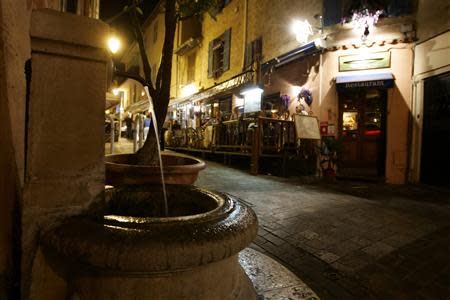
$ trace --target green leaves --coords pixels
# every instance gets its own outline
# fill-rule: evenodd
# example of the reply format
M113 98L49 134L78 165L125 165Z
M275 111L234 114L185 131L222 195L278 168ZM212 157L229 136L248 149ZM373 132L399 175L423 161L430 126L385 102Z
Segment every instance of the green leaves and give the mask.
M190 17L200 15L204 12L208 12L215 20L215 13L214 15L209 12L214 11L214 7L216 7L220 1L216 0L177 0L177 14L180 19L186 19Z

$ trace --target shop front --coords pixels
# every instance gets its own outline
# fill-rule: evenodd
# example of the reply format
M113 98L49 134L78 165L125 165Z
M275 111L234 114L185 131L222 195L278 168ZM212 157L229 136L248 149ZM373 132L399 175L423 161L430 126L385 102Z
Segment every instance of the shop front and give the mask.
M387 96L387 89L394 87L394 79L392 73L371 73L362 75L341 75L336 78L336 86L338 93L338 102L339 110L338 121L339 135L342 139L343 147L339 162L339 175L344 176L360 176L376 178L376 177L383 178L385 174L386 142Z
M382 181L389 183L402 184L406 182L408 167L408 157L410 138L410 124L412 95L411 91L412 57L412 44L395 42L395 44L389 44L331 49L324 53L321 66L322 71L320 116L321 122L336 128L336 137L342 140L342 150L339 156L337 175L343 177L361 179L370 179Z

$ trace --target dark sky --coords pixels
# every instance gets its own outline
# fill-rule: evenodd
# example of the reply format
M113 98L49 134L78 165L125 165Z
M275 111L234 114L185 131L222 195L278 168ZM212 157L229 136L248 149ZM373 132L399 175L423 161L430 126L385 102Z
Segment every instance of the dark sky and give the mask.
M124 7L126 6L129 1L127 0L100 0L100 19L104 21L108 21L112 17L121 12ZM114 21L111 25L118 32L121 37L125 39L124 43L129 44L134 39L134 35L131 26L131 21L128 16L124 15ZM143 0L142 8L144 13L144 16L148 16L151 12L153 7L159 1L155 0ZM145 19L145 17L141 17L142 23Z

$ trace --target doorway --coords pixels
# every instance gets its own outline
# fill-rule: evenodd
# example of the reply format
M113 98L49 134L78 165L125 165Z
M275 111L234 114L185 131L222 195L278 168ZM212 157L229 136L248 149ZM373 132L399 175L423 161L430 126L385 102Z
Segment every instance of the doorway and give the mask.
M450 143L450 72L430 78L424 80L424 102L422 142L420 181L427 184L450 187L450 158L448 148L447 148Z
M368 89L353 89L339 93L339 133L343 140L343 150L340 156L338 167L338 175L346 177L352 177L379 178L385 176L386 138L386 113L387 89L366 88Z

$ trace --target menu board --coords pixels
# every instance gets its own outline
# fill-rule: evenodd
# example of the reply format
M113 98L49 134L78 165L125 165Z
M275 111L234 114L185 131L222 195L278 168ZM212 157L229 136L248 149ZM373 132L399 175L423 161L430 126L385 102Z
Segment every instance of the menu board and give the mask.
M259 93L257 96L253 97L245 97L244 104L244 113L246 113L259 112L261 109L261 97Z
M317 117L305 115L297 114L294 115L294 120L296 132L297 139L316 139L320 140L321 138L319 127L319 123Z

